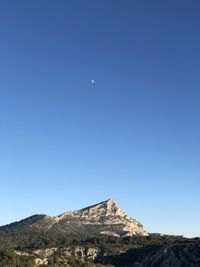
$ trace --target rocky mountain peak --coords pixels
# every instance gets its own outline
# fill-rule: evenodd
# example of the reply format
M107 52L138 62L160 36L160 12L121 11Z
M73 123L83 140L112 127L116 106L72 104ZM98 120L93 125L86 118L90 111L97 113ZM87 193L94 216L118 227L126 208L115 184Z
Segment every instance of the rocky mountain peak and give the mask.
M119 207L115 200L113 199L109 199L103 202L102 203L102 204L105 208L106 209L110 212L112 213L116 213L116 212L119 208Z
M89 206L78 211L94 210L95 210L99 211L100 207L102 209L104 209L110 212L114 212L112 213L116 212L116 211L119 207L115 200L113 199L109 199L105 201L103 201L101 202L91 206Z
M93 236L101 234L111 235L116 236L128 236L139 235L144 236L148 235L147 230L146 232L141 223L135 219L127 215L119 206L114 199L109 199L107 200L88 207L78 210L70 212L66 212L61 214L57 216L52 217L44 215L33 216L9 226L8 227L20 229L24 229L24 231L48 231L57 232L65 234L82 235L89 235Z
M120 216L124 216L125 214L121 208L118 205L114 199L108 199L108 200L101 202L91 206L89 206L80 210L75 211L74 214L78 215L78 214L82 217L84 217L96 219L101 219L108 216L116 216L114 215Z

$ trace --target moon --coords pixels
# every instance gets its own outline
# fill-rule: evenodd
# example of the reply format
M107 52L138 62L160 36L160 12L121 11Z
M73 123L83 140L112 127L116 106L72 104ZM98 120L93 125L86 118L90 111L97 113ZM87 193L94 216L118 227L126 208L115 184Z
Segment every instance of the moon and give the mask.
M95 80L93 79L90 80L92 84L95 84Z

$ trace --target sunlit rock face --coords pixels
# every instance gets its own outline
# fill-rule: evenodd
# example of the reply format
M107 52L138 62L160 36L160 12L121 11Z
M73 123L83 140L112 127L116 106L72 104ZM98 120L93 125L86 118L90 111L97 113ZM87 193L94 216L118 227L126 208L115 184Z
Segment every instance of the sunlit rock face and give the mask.
M131 236L136 235L147 236L148 234L143 227L141 223L127 215L118 205L115 200L111 199L102 202L82 209L77 211L71 212L67 212L56 217L55 218L56 222L60 221L65 220L70 217L78 219L82 224L105 226L107 225L107 229L99 232L100 234L104 234L116 236ZM113 230L110 229L113 228Z
M147 236L148 232L146 231L141 223L135 219L127 215L118 205L115 200L111 199L107 200L99 203L76 211L70 212L66 212L58 216L52 217L45 215L35 215L16 223L7 226L5 227L10 227L28 231L49 231L62 233L66 234L92 236L100 235L121 236L135 236L133 235Z

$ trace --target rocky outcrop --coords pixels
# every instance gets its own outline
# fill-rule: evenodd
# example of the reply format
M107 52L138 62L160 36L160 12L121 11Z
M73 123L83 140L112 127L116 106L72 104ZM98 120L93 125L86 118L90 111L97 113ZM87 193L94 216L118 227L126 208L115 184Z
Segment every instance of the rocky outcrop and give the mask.
M53 255L58 249L59 248L53 247L55 248L51 248L41 249L33 250L33 253L37 256L44 258L47 258Z
M46 258L40 259L42 258L36 258L35 257L34 262L35 267L39 266L43 265L41 266L48 265L48 259Z
M56 247L41 249L35 249L31 251L28 253L23 251L15 250L15 253L20 256L32 257L33 258L34 266L36 267L41 266L48 265L53 257L57 259L58 263L61 259L66 263L73 257L84 262L93 262L102 254L100 248L95 246L91 247L77 246L71 246L73 247L69 247L57 248Z
M77 211L64 213L54 218L57 223L62 222L66 222L69 220L76 220L79 224L84 225L91 225L104 226L104 229L97 234L103 234L115 236L131 236L136 235L147 236L148 234L143 227L141 223L127 215L118 205L113 199L109 199L109 200L93 205Z

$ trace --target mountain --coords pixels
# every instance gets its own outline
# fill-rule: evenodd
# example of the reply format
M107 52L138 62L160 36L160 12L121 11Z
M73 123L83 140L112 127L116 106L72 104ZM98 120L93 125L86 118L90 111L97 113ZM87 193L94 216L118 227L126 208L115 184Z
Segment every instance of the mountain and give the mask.
M76 267L78 266L87 267L91 266L96 267L132 267L137 266L146 267L150 266L155 267L171 266L194 267L200 266L200 238L195 238L189 239L182 236L175 236L156 234L148 234L144 229L141 223L127 215L117 204L113 199L109 199L100 203L78 210L71 212L66 212L57 216L52 217L45 215L34 215L18 222L0 227L0 267L36 267L49 266Z
M48 232L66 234L70 235L93 236L101 235L120 236L148 236L148 232L144 229L142 224L137 220L132 218L125 213L112 198L107 200L99 203L76 211L70 212L66 212L57 216L52 217L45 215L34 215L18 222L16 222L0 227L0 233L3 232Z

